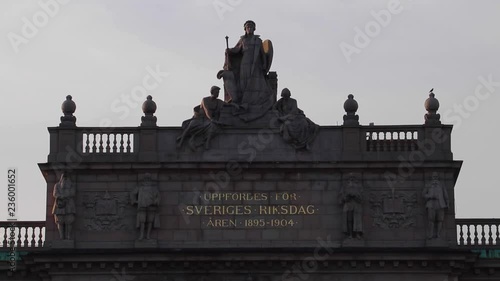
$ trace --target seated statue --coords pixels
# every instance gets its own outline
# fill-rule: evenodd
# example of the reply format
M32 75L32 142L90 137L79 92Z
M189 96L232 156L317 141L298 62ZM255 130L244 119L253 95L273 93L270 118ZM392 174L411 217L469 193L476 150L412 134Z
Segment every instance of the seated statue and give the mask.
M194 113L192 118L184 121L182 125L183 131L182 135L177 138L177 147L180 148L188 137L188 144L191 150L195 151L199 147L204 145L206 150L210 148L210 141L219 129L219 125L218 120L221 108L224 104L223 100L218 99L220 88L216 86L211 86L211 95L202 99L201 104L193 108Z
M279 119L282 123L280 127L280 133L285 141L293 146L297 149L309 149L309 146L317 135L319 128L319 126L314 123L304 115L303 111L298 108L296 99L291 98L291 94L290 89L284 88L281 93L281 99L277 101L273 108L279 112Z
M253 34L257 25L252 21L247 21L244 25L245 35L242 36L234 48L226 48L226 59L223 70L219 71L217 75L218 79L223 79L225 91L225 101L235 106L234 114L246 122L254 120L264 115L272 108L273 100L273 96L271 88L266 78L270 68L272 57L272 45L269 40L262 42L258 35Z
M210 91L211 95L207 97L203 98L200 104L200 108L204 113L206 117L212 121L216 121L219 119L220 111L222 108L224 104L224 102L218 98L220 90L220 87L216 86L212 86Z

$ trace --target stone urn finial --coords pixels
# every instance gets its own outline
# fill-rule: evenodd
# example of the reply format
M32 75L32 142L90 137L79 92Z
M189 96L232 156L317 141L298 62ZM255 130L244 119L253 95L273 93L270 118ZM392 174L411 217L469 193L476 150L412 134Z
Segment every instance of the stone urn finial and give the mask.
M343 116L344 122L343 126L358 126L359 124L359 116L355 114L358 109L358 104L353 95L349 94L347 99L344 103L344 110L346 111L346 115Z
M153 115L156 111L157 107L156 103L152 100L152 96L148 95L146 100L142 105L142 110L145 115L146 116L141 117L141 127L156 127L157 117Z
M62 113L63 111L64 116L61 116L60 121L61 119L60 127L76 127L76 117L72 115L74 113L76 109L76 105L74 101L72 100L72 96L67 94L66 99L62 104L61 107Z
M429 92L429 98L427 98L424 104L424 106L427 111L427 112L424 116L425 121L425 125L439 125L441 124L440 119L440 114L437 114L437 110L439 109L439 103L438 99L435 98L435 94L433 92L433 87Z

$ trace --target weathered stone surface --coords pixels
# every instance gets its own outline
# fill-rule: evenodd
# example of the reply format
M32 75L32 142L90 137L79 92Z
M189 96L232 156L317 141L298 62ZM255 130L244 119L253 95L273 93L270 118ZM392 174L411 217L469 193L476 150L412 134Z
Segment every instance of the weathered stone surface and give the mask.
M87 155L73 171L77 188L77 217L82 218L75 222L75 251L90 251L106 249L113 264L104 264L104 269L118 268L113 263L123 260L134 264L130 267L125 263L136 278L155 279L158 272L174 280L201 280L195 271L203 270L207 278L245 281L249 274L233 274L251 269L260 280L270 281L283 279L283 273L315 255L315 250L323 251L326 260L318 260L318 274L310 274L310 280L401 280L402 265L409 259L416 263L411 269L415 274L403 277L409 280L418 280L417 276L425 271L426 281L436 277L446 277L452 269L441 269L439 274L421 267L421 260L436 260L436 249L440 260L459 260L464 258L464 254L452 258L445 254L456 239L454 220L454 185L461 163L453 159L447 142L438 145L435 153L425 159L433 160L417 164L408 161L416 152L383 150L383 144L371 142L366 137L373 127L355 126L347 128L323 126L308 151L296 151L283 141L277 131L271 130L264 135L259 128L226 128L212 140L210 150L192 152L175 149L175 138L182 132L177 128L151 128L147 135L150 141L156 139L155 156L121 155ZM158 241L155 247L138 247L136 241L136 209L121 197L135 187L144 172L152 172L160 194L159 214L161 227L151 232L151 239ZM422 194L425 184L434 170L439 170L442 184L451 198L442 229L443 244L432 245L426 241L426 213ZM362 186L362 210L363 240L346 241L342 231L343 208L339 203L340 192L348 173L356 173ZM56 180L53 164L55 160L65 158L64 151L57 145L51 146L50 163L40 165L48 180L47 192L51 193ZM51 250L58 239L55 223L48 221L46 227L46 247ZM141 248L138 257L126 257L115 252ZM432 259L411 254L417 249L433 251ZM93 272L92 279L110 278L109 274ZM420 138L426 136L424 128L414 127ZM230 259L219 261L218 256L233 253ZM47 196L47 211L52 207L53 199ZM92 270L101 270L100 264L93 263ZM374 254L364 260L359 253ZM162 252L162 256L155 256L154 248ZM386 259L397 259L399 266L395 267L392 261ZM60 141L72 142L69 136ZM352 274L357 271L364 271L362 275ZM58 134L57 129L52 129L51 134ZM442 126L448 134L450 127ZM213 270L225 273L218 276Z

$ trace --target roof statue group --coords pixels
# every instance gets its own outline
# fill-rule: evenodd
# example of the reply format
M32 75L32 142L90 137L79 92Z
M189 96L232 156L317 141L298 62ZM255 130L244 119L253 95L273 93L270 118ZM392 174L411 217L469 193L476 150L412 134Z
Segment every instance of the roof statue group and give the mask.
M308 149L318 132L319 127L305 116L302 110L298 108L296 100L290 97L292 93L287 88L283 89L281 94L282 98L276 102L275 93L270 85L269 73L273 56L273 48L270 40L262 41L259 35L255 35L256 26L255 22L248 20L244 25L245 33L233 48L229 48L227 35L224 67L216 75L218 79L222 79L224 83L224 101L218 99L220 90L219 86L212 86L210 91L211 95L202 99L201 103L194 108L193 117L182 123L183 133L177 139L178 149L187 144L190 149L194 151L201 147L209 150L211 138L225 126L235 125L235 118L246 124L251 124L255 121L266 119L280 121L280 133L285 141L297 149Z

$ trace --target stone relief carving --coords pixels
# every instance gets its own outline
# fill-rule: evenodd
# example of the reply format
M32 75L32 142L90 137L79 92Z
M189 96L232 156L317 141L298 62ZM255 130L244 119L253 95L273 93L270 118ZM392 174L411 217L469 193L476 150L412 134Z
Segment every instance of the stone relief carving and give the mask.
M405 192L404 191L400 192L387 191L385 192L373 192L369 194L370 199L369 199L371 214L373 218L373 225L385 229L405 228L414 227L416 223L416 216L418 211L417 204L417 196L416 192L409 191Z
M128 200L128 193L122 192L109 194L107 190L106 192L98 192L85 194L83 201L85 208L84 226L87 230L98 231L112 231L125 229L126 230L130 230L133 228L129 225L127 225L123 219Z

